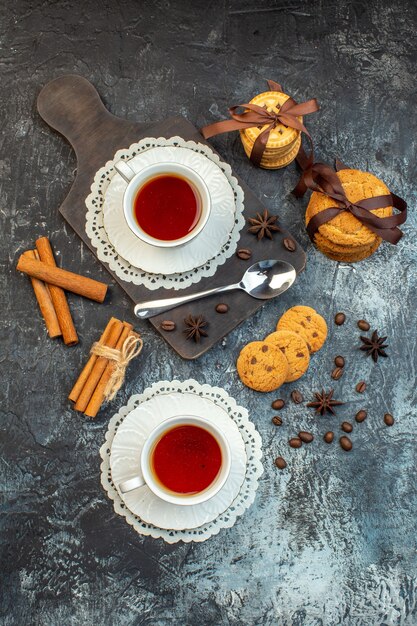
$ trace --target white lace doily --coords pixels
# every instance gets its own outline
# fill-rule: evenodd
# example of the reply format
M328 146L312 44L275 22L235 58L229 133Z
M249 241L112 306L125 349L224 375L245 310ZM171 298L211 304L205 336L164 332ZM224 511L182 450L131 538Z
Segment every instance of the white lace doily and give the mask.
M167 543L186 542L201 542L218 533L221 529L233 526L237 518L253 503L258 485L258 479L263 474L261 439L253 424L249 419L247 410L241 406L221 388L211 386L207 384L201 385L197 381L190 379L183 382L175 380L155 383L141 394L132 396L127 405L123 407L110 420L105 442L100 449L101 462L101 482L108 495L113 502L115 512L125 517L127 521L140 534L164 539ZM128 413L141 403L161 394L167 394L174 392L193 393L207 398L223 408L237 425L245 445L247 460L246 475L239 493L229 508L214 520L198 528L187 530L165 530L146 523L132 513L126 506L119 495L111 479L110 462L110 452L113 439L118 428Z
M161 288L180 290L198 282L204 277L213 276L219 266L234 254L245 221L243 216L244 202L244 193L237 180L232 174L231 167L222 161L208 146L192 141L186 141L179 136L168 138L145 138L127 148L118 150L112 159L96 172L91 188L91 192L86 199L86 233L97 252L98 259L109 266L121 280L144 286L152 291ZM113 163L121 159L127 160L149 149L157 146L177 146L187 148L202 154L214 162L222 171L228 180L233 190L236 208L234 225L227 241L216 256L202 266L183 273L166 275L149 273L132 266L117 253L108 239L103 223L103 213L102 208L107 188L115 172Z

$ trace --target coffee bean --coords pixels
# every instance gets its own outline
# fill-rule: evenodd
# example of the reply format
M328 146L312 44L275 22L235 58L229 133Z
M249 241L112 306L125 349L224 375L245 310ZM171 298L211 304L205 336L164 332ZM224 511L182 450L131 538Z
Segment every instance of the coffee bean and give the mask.
M162 328L161 329L167 332L170 332L175 330L176 329L176 325L174 321L168 320L163 320L160 326Z
M366 389L366 383L363 381L359 381L361 382L358 382L355 388L357 393L364 393L364 392Z
M248 248L241 248L237 250L236 255L242 260L248 260L250 259L252 255L252 251Z
M333 442L334 437L334 433L331 431L327 431L329 432L326 432L323 438L325 442L329 444Z
M272 423L276 425L277 426L281 426L282 424L282 420L280 416L274 416L272 419Z
M215 308L216 312L220 314L224 314L228 312L229 311L229 307L227 304L223 303L219 303Z
M370 324L365 320L359 320L357 323L358 326L360 330L365 331L369 331L370 327Z
M345 365L345 360L343 356L336 356L334 360L336 367L343 368Z
M275 463L276 467L280 469L280 470L284 469L287 465L287 464L283 457L278 457L275 459Z
M352 443L349 437L345 436L342 436L339 440L340 445L344 451L350 451L352 448Z
M331 375L332 379L337 380L339 380L342 376L344 372L344 369L341 367L337 367L332 371Z
M295 404L299 404L303 402L303 397L299 390L294 390L291 392L291 396L292 400Z
M355 420L359 423L363 422L366 418L367 417L367 413L366 411L362 409L363 410L358 411L356 415L355 416Z
M344 313L340 312L338 312L335 316L334 320L336 325L338 325L339 326L344 324L346 317Z
M298 437L293 437L295 438L291 438L288 443L289 443L290 447L295 448L300 448L302 445L302 440Z
M275 410L281 410L285 405L285 401L281 399L277 399L272 402L271 407Z
M394 422L395 422L394 418L391 414L387 413L384 416L384 421L387 426L393 426Z
M286 238L283 240L283 244L284 246L288 251L292 252L296 250L296 245L294 241L290 238Z
M341 425L341 429L345 432L349 433L352 432L353 428L352 424L346 421L344 421Z
M314 436L310 433L305 431L300 431L298 434L299 440L300 438L303 443L310 443L314 440Z

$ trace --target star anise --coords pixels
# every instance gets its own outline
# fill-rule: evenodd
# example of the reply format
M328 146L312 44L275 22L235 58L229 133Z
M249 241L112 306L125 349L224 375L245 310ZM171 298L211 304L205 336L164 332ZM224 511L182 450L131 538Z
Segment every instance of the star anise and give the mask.
M328 412L334 415L335 414L334 407L339 405L343 405L345 403L333 399L334 390L332 389L328 392L326 392L322 389L321 393L316 391L314 394L316 400L307 404L307 407L313 407L317 413L323 415Z
M187 318L184 319L184 323L186 327L184 331L187 340L192 339L197 343L200 342L201 336L205 337L209 335L204 329L207 325L207 323L203 316L201 315L195 317L190 314Z
M257 236L257 239L260 240L265 236L272 240L273 236L273 232L277 232L281 230L275 223L279 217L270 215L267 209L265 209L262 215L260 213L256 213L256 216L248 219L249 224L252 226L247 231Z
M388 357L384 349L389 345L384 343L388 337L379 337L377 330L374 330L370 338L363 336L359 336L363 344L359 349L365 352L367 356L372 356L373 361L377 362L379 356Z

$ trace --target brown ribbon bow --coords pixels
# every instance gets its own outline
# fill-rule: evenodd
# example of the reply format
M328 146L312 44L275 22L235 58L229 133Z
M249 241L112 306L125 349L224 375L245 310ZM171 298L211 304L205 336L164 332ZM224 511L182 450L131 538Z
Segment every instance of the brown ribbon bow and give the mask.
M316 163L312 165L307 165L294 192L297 197L301 197L308 188L314 191L323 193L336 201L339 205L325 209L313 217L307 225L307 231L312 242L320 226L328 222L342 212L348 211L353 215L363 224L378 236L392 244L397 244L403 235L398 226L405 222L407 217L407 204L403 199L392 193L363 199L354 203L350 202L336 173L331 167L322 163ZM370 211L390 206L396 207L401 213L386 217L379 217ZM348 168L337 159L336 164L336 171ZM306 160L305 162L301 166L306 165Z
M311 99L298 105L290 96L281 107L278 112L269 111L265 108L250 103L233 106L229 108L229 113L233 119L225 120L203 127L200 130L205 140L217 134L259 126L267 126L258 136L253 145L250 157L251 161L256 165L260 164L271 131L280 123L305 133L310 144L311 150L308 160L313 161L313 146L311 137L303 123L296 116L303 116L318 111L319 107L316 99ZM271 91L283 92L281 85L268 79L268 86ZM241 108L247 109L242 113L236 113Z

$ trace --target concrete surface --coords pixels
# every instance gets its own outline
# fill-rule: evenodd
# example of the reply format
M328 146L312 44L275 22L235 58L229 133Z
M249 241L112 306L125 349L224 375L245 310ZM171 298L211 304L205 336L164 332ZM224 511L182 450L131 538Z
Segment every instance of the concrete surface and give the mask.
M417 624L415 435L416 403L416 259L415 204L417 5L411 1L372 0L367 2L232 0L221 2L160 0L147 2L5 0L0 7L1 77L0 223L1 227L1 470L2 474L0 624L56 626L101 625L255 626L411 625ZM72 412L65 398L91 345L111 314L133 320L131 303L114 284L110 302L103 306L75 297L68 298L82 342L73 349L47 339L28 280L14 271L17 257L41 235L49 235L64 266L106 281L107 273L67 227L57 210L72 182L76 159L69 146L43 123L34 109L37 93L48 80L65 73L80 73L95 85L113 114L144 121L181 113L198 126L225 117L227 106L244 101L263 89L265 78L277 79L297 100L317 96L323 109L307 120L322 161L338 156L351 165L374 172L408 200L411 214L398 247L383 244L376 254L353 269L328 260L311 247L302 224L306 200L296 201L289 192L296 178L295 165L274 173L255 169L248 163L236 133L217 138L212 142L273 212L278 212L308 252L307 270L280 301L272 302L196 363L182 361L145 322L137 325L145 341L144 357L129 369L126 387L93 423ZM221 385L248 409L264 440L265 469L255 504L235 526L200 545L171 545L138 536L113 510L99 483L99 451L110 415L132 395L156 380L193 377L202 382ZM336 417L315 418L310 409L293 405L280 412L285 423L279 430L271 424L273 394L258 395L240 385L233 365L242 343L272 331L279 312L298 303L313 305L329 320L329 340L299 384L285 386L279 394L286 399L295 386L309 399L315 389L332 386L329 374L336 353L347 357L346 374L335 385L337 398L347 402ZM374 365L356 350L359 332L354 321L363 317L389 337L389 358ZM368 420L352 432L354 447L350 454L321 440L328 427L338 435L341 419L350 419L362 405L369 410ZM290 450L285 441L302 427L313 432L317 440L299 450ZM331 318L340 309L349 316L345 326L336 329ZM279 473L272 463L279 452L289 461L287 470ZM353 388L360 378L369 382L367 394L358 397ZM389 410L397 419L393 428L385 427L381 418Z

